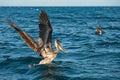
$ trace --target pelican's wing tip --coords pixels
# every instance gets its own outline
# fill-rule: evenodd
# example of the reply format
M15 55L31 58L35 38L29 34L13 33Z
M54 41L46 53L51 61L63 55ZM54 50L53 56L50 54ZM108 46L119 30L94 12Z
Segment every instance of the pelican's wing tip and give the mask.
M47 13L46 12L44 9L40 11L43 13Z
M45 10L41 10L40 19L44 18L47 19L48 19L48 18L47 14Z
M6 20L9 25L13 23L12 22L8 17Z

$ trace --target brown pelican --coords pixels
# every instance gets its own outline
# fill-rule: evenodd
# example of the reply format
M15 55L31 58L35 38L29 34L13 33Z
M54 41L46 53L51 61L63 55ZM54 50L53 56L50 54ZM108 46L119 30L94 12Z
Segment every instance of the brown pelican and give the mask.
M40 54L40 55L43 59L38 63L41 64L47 64L51 63L58 54L59 49L60 50L64 52L65 54L66 52L60 43L60 41L56 39L54 42L54 44L56 49L57 50L53 51L52 47L51 43L52 45L52 40L51 42L52 36L52 29L53 31L51 24L50 25L50 20L49 20L46 12L44 11L46 10L42 10L40 15L39 18L39 27L40 31L39 36L38 43L36 42L35 41L32 37L29 36L26 32L22 30L11 21L8 19L8 21L9 25L15 29L20 35L22 39L26 42L26 44L36 52Z
M96 28L96 33L100 35L102 35L102 26L100 24L97 30Z

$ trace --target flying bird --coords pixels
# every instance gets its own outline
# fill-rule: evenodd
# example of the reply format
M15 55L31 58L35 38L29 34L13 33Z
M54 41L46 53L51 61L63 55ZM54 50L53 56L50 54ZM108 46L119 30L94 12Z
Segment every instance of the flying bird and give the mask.
M41 10L41 13L39 17L39 31L40 29L39 34L38 43L24 31L22 30L11 21L12 20L7 19L9 25L17 31L21 37L29 47L39 54L42 58L42 60L38 63L41 64L48 64L52 62L56 57L58 54L59 50L64 51L62 52L66 53L66 51L62 46L59 40L55 39L54 42L54 44L56 49L55 52L52 48L52 32L53 30L49 19L45 10Z

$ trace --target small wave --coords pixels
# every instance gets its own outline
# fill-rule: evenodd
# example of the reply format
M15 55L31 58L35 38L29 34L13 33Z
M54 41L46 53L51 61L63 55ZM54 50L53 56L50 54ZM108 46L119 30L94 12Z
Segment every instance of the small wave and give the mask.
M106 41L98 43L98 45L109 46L116 46L120 44L120 42L118 41Z

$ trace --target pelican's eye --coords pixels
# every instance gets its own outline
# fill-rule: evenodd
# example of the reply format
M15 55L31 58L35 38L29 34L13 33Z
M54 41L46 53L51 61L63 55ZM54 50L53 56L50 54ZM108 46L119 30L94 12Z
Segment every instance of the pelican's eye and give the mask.
M49 48L49 46L45 47L48 48Z

